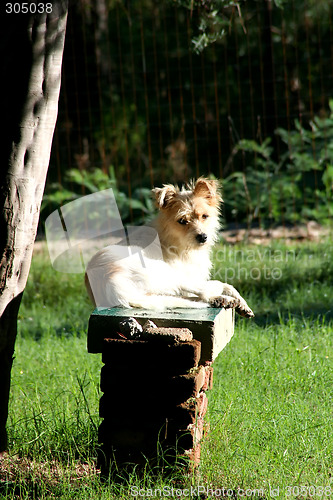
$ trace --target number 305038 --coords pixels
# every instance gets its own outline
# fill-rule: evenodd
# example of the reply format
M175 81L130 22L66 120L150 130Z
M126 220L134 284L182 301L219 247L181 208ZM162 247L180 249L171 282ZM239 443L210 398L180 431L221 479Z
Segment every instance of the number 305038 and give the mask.
M52 3L48 3L36 2L38 3L30 2L24 2L20 3L16 2L7 2L5 5L5 12L8 14L26 14L28 13L33 14L52 13Z

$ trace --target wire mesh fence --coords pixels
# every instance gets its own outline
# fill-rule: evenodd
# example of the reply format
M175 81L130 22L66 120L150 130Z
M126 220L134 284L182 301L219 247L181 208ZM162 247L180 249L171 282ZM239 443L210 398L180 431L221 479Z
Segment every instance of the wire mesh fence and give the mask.
M267 225L292 223L312 219L328 222L332 216L333 148L332 91L333 55L332 0L292 0L285 2L251 0L230 4L223 12L223 23L216 26L213 21L205 31L202 24L208 2L188 2L202 7L200 14L180 2L145 0L80 0L70 7L64 59L61 97L43 212L45 216L57 205L98 189L114 187L126 220L142 219L152 208L149 193L150 187L167 183L181 183L200 175L210 175L222 179L225 218L227 222Z

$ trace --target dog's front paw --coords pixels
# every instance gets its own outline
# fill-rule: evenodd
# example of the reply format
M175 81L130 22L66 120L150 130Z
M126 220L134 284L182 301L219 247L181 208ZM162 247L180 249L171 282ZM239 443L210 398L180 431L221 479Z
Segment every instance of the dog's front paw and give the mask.
M225 295L214 297L209 300L210 306L216 308L224 308L226 309L231 308L235 308L236 312L243 317L250 318L254 317L254 314L247 304L244 299L240 299L233 297Z
M231 308L235 308L240 307L240 303L238 299L230 296L224 295L219 295L221 296L214 297L209 300L209 303L211 307L218 308L224 308L226 309Z
M244 305L241 301L240 303L235 309L238 314L242 316L247 318L251 318L254 317L254 313L253 312L246 303Z

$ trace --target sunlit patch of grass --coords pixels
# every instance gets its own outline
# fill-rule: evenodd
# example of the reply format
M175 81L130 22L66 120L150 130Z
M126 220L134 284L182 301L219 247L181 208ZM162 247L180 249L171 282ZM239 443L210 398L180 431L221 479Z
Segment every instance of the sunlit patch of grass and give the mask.
M291 319L285 322L264 327L253 324L239 323L237 334L214 364L214 387L209 397L210 436L205 445L205 458L203 468L208 480L218 484L223 483L230 487L261 488L268 489L269 483L284 488L289 485L329 485L333 472L333 425L331 420L333 399L332 387L333 377L333 324L327 324L319 319L315 321Z

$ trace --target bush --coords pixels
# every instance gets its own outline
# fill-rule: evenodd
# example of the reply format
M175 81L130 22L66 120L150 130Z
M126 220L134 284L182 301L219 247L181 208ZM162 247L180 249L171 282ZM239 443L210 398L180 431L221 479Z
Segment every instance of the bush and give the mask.
M239 220L247 219L248 224L254 220L274 222L303 222L310 219L326 222L331 219L333 212L332 186L333 182L333 100L330 100L330 115L325 118L316 117L310 123L309 129L304 128L299 121L295 121L295 130L289 131L281 128L277 129L276 133L284 145L284 151L277 160L276 153L271 145L272 139L267 137L261 144L253 140L240 140L233 151L231 160L240 153L245 157L245 169L231 174L224 181L226 208Z

